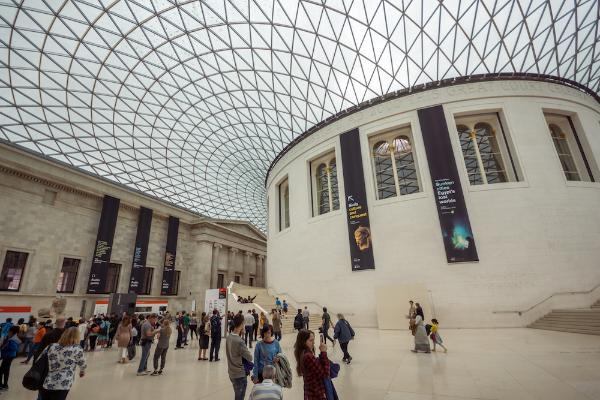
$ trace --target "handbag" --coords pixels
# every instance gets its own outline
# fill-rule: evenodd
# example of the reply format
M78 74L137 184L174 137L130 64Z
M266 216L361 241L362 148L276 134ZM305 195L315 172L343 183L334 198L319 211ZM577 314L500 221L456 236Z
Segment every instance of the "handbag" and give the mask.
M42 389L45 380L48 374L48 359L47 352L44 352L38 359L34 361L31 367L25 374L22 380L22 384L26 389L36 391Z

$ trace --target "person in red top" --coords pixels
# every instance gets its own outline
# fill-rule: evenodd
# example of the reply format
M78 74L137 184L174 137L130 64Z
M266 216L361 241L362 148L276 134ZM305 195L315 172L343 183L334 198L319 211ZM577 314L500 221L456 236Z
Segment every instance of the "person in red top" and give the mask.
M299 376L303 376L304 382L304 400L321 400L326 399L326 395L324 383L324 379L329 377L330 373L330 362L327 356L327 345L321 341L319 348L320 352L319 358L315 357L315 334L311 331L302 329L298 332L296 342L294 348L294 353L297 364L297 372Z
M42 339L46 333L45 325L44 322L39 322L35 337L33 339L33 346L30 347L28 354L27 359L21 362L22 364L26 364L30 361L34 354L37 350L41 343Z

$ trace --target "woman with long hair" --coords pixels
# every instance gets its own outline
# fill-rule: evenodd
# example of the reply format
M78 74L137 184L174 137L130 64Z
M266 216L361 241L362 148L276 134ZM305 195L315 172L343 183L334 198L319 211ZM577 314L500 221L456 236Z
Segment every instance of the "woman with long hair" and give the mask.
M154 376L161 375L165 366L170 337L172 333L172 330L170 326L170 320L165 318L164 318L162 322L162 327L160 331L159 336L153 359L153 364L154 370L151 375ZM160 369L158 369L158 362L160 358Z
M41 400L65 400L75 378L75 370L78 365L80 370L79 376L84 378L86 366L86 362L83 350L79 344L79 331L76 327L72 327L65 330L58 342L50 345L47 349L48 365L48 372L40 393Z
M208 360L206 353L208 349L209 345L210 326L209 319L206 313L203 311L199 322L198 331L199 347L199 351L198 360Z
M326 394L324 382L324 378L329 378L330 370L330 362L327 356L327 345L321 341L319 347L320 353L319 358L315 357L315 336L313 332L309 330L302 329L298 332L294 350L294 354L297 365L297 371L298 375L303 377L304 381L304 400L322 400L326 399Z
M117 342L119 350L119 358L118 363L127 363L128 359L128 352L127 348L131 340L132 327L131 320L131 316L125 315L122 320L118 327L115 335Z

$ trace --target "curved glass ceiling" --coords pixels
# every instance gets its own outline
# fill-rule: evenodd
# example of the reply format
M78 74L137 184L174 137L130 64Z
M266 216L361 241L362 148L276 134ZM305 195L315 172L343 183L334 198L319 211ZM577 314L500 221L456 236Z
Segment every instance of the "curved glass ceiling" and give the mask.
M216 0L212 1L140 0L105 1L91 0L0 0L0 137L66 163L209 216L249 220L263 230L266 219L264 177L270 162L292 139L330 115L374 97L421 83L482 73L517 72L553 75L574 80L597 92L600 85L599 1L526 1L340 0L306 1L280 0Z

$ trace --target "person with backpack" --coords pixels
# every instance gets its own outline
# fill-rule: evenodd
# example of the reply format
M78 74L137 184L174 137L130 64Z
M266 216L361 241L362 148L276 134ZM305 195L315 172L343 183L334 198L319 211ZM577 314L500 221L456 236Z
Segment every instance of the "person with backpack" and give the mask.
M273 336L273 325L264 325L261 331L262 340L256 343L254 354L254 367L252 373L252 380L255 384L263 382L263 377L262 373L265 365L273 365L277 363L277 354L282 352L280 344Z
M5 322L1 324L0 325L0 343L1 343L8 337L8 333L10 329L13 325L12 318L7 318Z
M0 348L0 354L2 361L0 365L0 390L8 390L8 382L11 366L13 361L16 357L21 341L18 336L20 328L17 324L16 326L11 326L3 343Z
M199 351L198 359L203 361L208 360L206 353L208 349L209 345L209 340L211 332L211 328L209 319L205 312L203 312L200 319L200 323L198 327Z
M337 313L338 321L334 328L334 339L338 340L344 356L342 360L348 364L352 363L351 362L352 358L348 352L348 345L350 341L354 339L355 333L350 324L341 313Z

